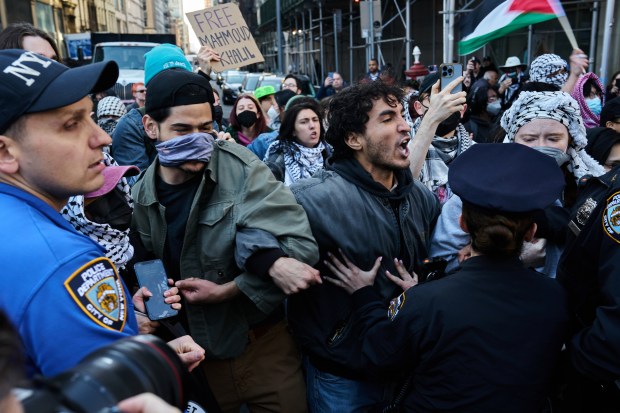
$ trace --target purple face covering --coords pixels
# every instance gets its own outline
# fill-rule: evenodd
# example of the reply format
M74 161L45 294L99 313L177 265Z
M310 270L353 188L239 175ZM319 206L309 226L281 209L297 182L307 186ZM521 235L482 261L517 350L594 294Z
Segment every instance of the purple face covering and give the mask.
M194 133L186 135L180 136L164 142L159 143L155 146L158 154L160 165L168 167L175 167L189 161L196 161L209 162L213 149L214 140L213 136L208 133Z

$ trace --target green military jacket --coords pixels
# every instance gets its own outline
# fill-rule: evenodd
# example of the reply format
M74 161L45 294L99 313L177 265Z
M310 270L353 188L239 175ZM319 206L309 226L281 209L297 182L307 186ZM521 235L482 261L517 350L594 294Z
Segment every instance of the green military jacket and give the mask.
M180 279L195 277L222 284L233 280L242 293L231 300L216 304L200 305L185 304L191 333L195 341L204 348L210 358L222 359L236 357L245 350L250 326L262 321L283 302L285 295L268 277L251 274L237 267L235 260L235 241L238 228L259 229L274 235L285 254L313 266L318 261L318 247L312 235L306 214L287 187L275 179L266 165L245 148L231 142L217 141L193 201L189 216L181 256ZM165 207L158 202L155 183L158 164L157 158L131 190L135 203L131 230L138 233L145 247L159 258L163 259L167 227L165 217Z

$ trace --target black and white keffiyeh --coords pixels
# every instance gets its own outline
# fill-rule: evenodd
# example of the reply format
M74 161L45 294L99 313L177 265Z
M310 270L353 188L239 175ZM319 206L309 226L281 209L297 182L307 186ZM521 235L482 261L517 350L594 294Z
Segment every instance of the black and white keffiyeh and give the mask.
M301 179L310 177L320 169L322 169L324 165L323 151L325 150L325 145L321 141L316 147L310 148L306 147L295 142L284 140L277 140L268 147L266 154L265 159L269 158L273 154L281 151L283 154L285 171L284 176L284 182L287 187L293 183Z
M115 229L108 224L101 224L90 221L85 215L84 204L84 195L70 197L67 204L61 211L62 216L79 232L87 236L100 245L105 248L107 257L120 269L124 268L128 261L133 257L134 249L129 240L129 229L123 231ZM117 185L124 195L129 207L133 210L133 200L130 193L130 187L126 179L123 176ZM104 153L104 162L107 166L114 165L118 165L110 155Z
M559 56L554 54L543 54L532 61L529 72L530 81L547 83L562 88L568 79L568 72L564 70L564 73L557 73L562 69L566 69L567 65L567 62Z
M584 151L587 144L586 133L579 106L575 100L569 94L562 92L522 92L512 105L503 115L501 119L501 126L506 132L505 142L514 142L516 134L521 127L535 119L550 119L558 121L566 127L571 138L567 151L571 159L568 168L577 180L586 175L599 176L604 173L604 168Z
M126 114L126 108L120 98L113 96L107 96L100 100L97 105L97 118L103 118L109 116L114 116L119 118Z
M470 147L475 143L463 125L459 124L453 137L449 138L435 136L431 144L427 153L426 158L421 170L420 179L423 184L438 196L441 203L446 202L450 195L449 193L444 193L448 180L448 176L449 164L458 156Z

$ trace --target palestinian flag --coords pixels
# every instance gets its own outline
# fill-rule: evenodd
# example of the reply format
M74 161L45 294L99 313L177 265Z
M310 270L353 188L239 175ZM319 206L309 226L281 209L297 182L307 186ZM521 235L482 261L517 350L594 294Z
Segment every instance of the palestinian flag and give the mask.
M462 16L460 22L461 41L458 42L459 55L469 54L477 50L493 39L499 38L511 32L524 27L565 15L564 11L559 0L483 0L481 4L468 14Z

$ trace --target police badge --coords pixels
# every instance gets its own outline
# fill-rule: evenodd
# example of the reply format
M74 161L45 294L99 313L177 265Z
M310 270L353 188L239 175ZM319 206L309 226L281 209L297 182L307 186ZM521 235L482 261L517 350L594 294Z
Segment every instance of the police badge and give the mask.
M616 242L620 244L620 192L615 192L612 196L608 198L606 208L603 214L602 222L605 233Z

